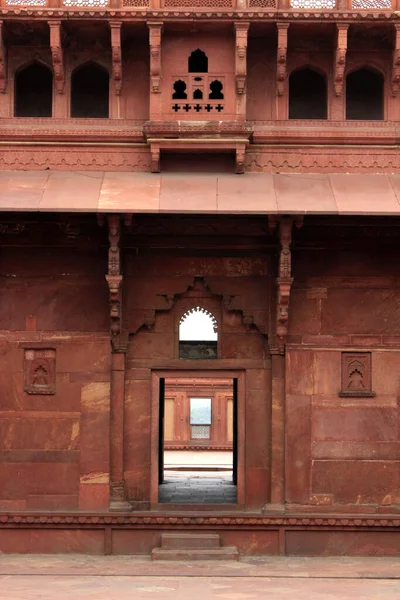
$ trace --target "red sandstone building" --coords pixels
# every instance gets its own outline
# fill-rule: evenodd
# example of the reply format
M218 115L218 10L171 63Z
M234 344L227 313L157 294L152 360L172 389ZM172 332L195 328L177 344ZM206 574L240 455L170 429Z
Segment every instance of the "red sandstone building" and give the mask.
M399 212L400 23L394 0L255 0L0 0L0 213L0 356L0 552L150 553L164 532L217 532L225 545L236 545L242 554L399 554L400 516L399 426L400 356ZM217 446L232 445L234 499L217 498L216 503L162 502L162 450L172 419L165 385L172 380L179 390L190 380L200 382L196 396L211 399L207 384L230 386ZM178 334L183 317L198 309L208 314L218 335L212 343L184 344ZM209 423L191 421L180 438L189 446L217 422L209 409Z

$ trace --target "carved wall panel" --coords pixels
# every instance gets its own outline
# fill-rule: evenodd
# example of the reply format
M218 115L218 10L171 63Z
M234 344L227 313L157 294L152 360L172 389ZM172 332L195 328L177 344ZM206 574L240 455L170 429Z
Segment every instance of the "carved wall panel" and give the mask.
M24 388L25 392L29 394L44 395L55 394L55 364L56 356L55 349L25 349L24 370L25 383Z
M339 396L370 397L375 395L372 390L371 375L371 353L368 352L360 353L342 352L342 386Z

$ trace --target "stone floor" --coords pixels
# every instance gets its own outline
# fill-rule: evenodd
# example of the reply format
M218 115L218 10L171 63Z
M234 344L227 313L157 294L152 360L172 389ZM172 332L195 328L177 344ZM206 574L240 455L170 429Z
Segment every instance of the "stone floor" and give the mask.
M213 504L230 503L236 503L236 487L232 482L232 471L220 472L206 471L196 472L164 471L164 483L159 486L159 502L176 504L185 503Z
M103 557L67 555L48 556L2 555L0 559L0 600L132 600L153 599L168 600L250 600L352 600L398 600L400 596L400 559L390 558L298 558L282 557L242 558L239 562L221 563L206 562L152 563L148 558L115 556Z

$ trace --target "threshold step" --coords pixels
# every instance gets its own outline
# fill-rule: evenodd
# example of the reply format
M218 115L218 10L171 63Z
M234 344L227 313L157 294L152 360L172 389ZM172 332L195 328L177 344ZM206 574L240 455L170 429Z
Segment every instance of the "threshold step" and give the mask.
M161 548L164 550L199 550L220 549L220 538L219 534L206 533L204 534L178 533L166 533L161 535Z
M217 549L174 549L168 550L161 548L157 548L153 549L151 554L152 560L184 561L201 560L238 560L239 556L239 553L236 547L225 546L227 547L221 547Z

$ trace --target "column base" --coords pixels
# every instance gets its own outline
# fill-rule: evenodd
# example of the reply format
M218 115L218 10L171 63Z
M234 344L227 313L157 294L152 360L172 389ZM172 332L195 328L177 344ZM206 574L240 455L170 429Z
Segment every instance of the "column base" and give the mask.
M130 512L132 511L132 507L130 503L129 502L125 500L115 499L111 499L109 508L110 512Z

